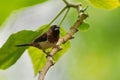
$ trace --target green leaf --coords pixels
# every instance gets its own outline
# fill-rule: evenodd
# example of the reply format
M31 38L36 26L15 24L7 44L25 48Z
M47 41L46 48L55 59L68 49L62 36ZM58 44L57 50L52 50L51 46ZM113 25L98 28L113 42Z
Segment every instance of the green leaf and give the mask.
M38 72L42 69L46 62L46 57L44 52L43 54L43 51L39 49L34 47L30 47L29 49L28 47L28 52L32 61L34 69L34 73L36 76Z
M20 48L16 47L16 45L24 43L28 43L32 41L33 41L33 40L37 35L36 34L37 32L25 30L24 30L22 31L21 31L11 35L6 42L2 47L1 49L0 47L0 69L5 69L9 67L15 63L19 58L25 50L27 47L24 47Z
M31 49L31 46L28 50L30 56L33 64L34 69L34 73L36 76L38 72L42 69L46 62L46 58L45 60L46 57L44 52L43 54L43 51L36 48L34 48L32 47ZM62 49L63 48L60 52L56 53L56 55L54 57L55 61L58 61L61 56L67 52L70 47L70 43L68 40L68 42L62 45ZM64 36L66 33L66 32L61 26L60 31L60 36ZM48 29L48 27L43 27L45 26L41 27L42 28L38 29L39 30L43 29L43 31ZM48 49L49 52L51 49Z
M45 32L50 26L47 27L47 25L42 26L40 29L39 29L36 31L27 30L23 30L14 34L11 35L5 43L0 49L0 69L6 69L15 63L23 53L28 47L17 47L15 46L19 44L30 43L31 42L41 34Z
M22 8L30 6L41 3L46 1L48 0L1 0L0 3L0 26L10 14L12 11Z
M90 25L84 22L79 26L79 30L84 31L88 30L90 26L88 26Z
M89 0L93 5L99 8L109 9L108 10L114 9L120 6L120 4L119 0Z

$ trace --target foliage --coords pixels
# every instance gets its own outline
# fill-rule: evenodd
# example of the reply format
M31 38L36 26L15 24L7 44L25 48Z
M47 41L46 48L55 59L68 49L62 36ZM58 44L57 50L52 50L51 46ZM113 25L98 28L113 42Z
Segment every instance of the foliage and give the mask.
M18 32L11 35L5 43L0 49L0 69L6 69L13 65L20 57L23 53L28 47L17 48L16 45L18 44L27 43L31 42L41 34L46 31L48 30L49 26L47 27L44 25L35 31L29 30L23 30ZM98 49L98 53L105 53L104 50L102 52L101 49L104 48L107 50L110 48L112 51L112 49L117 50L114 48L108 47L109 45L112 46L108 43L111 43L115 45L118 42L117 39L119 40L118 37L119 36L115 37L119 31L114 33L110 35L108 35L109 33L102 31L106 34L99 33L97 33L97 37L95 31L94 34L91 32L91 34L88 32L88 36L86 38L86 36L87 32L84 36L85 36L85 41L87 45L86 49L91 48L95 48L93 50L93 52L97 52ZM22 0L18 1L18 0L15 1L11 0L10 2L7 0L9 2L7 3L3 2L5 1L1 1L0 6L0 15L3 15L0 18L0 26L3 22L9 15L13 10L17 10L17 9L36 4L46 1L46 0L33 1L27 0ZM39 72L45 63L46 62L46 58L44 53L40 50L36 48L32 47L31 46L28 50L30 57L32 61L34 67L34 71L35 75ZM120 5L119 0L89 0L93 5L99 8L108 9L106 10L111 10L116 8ZM54 56L55 61L58 61L61 56L70 48L70 42L68 42L62 45L63 49ZM89 24L88 24L84 22L79 28L80 30L85 31L89 28ZM61 36L65 35L65 33L64 29L61 28ZM90 60L88 56L83 64L81 63L82 67L84 64L84 63L88 63L86 62ZM85 53L84 52L84 51L82 52L82 48L76 51L77 48L74 50L77 52ZM90 59L93 59L91 62L96 61L96 59L94 60L95 59L91 57ZM77 56L78 62L79 64L79 57L78 59L79 54L75 55ZM100 39L108 37L108 39L102 40ZM98 26L99 26L100 23L96 23L98 24L93 24ZM78 68L77 66L75 71L78 71L79 66ZM114 31L115 27L114 29L110 30L111 32ZM114 21L111 21L111 26ZM5 6L9 4L9 5L11 7ZM85 49L86 53L89 53L86 51L89 51ZM104 21L104 24L106 24L106 21ZM117 25L118 24L114 24L112 27L115 25ZM99 32L101 31L97 29L96 29ZM96 46L97 44L97 47L93 47L94 46ZM115 20L117 19L113 19L111 20ZM111 36L113 37L111 40ZM85 47L85 45L81 47ZM93 35L92 36L89 36L89 35ZM75 46L78 46L78 42L77 45ZM93 40L91 39L92 37L93 39ZM88 43L92 42L91 43L91 44ZM93 37L96 36L95 38ZM25 1L25 3L23 2ZM94 23L90 23L92 24ZM111 29L110 27L109 29ZM98 35L99 34L99 38ZM98 40L96 39L98 38ZM71 65L70 63L69 65ZM16 4L18 5L15 5ZM103 21L103 18L102 19ZM99 28L100 30L100 27ZM30 35L32 36L29 36ZM106 40L108 41L105 41ZM84 41L83 42L84 44ZM82 42L81 43L82 45ZM92 44L92 47L91 46ZM91 52L92 54L92 51ZM87 71L86 72L87 74Z
M90 26L88 26L90 25L84 22L79 26L79 30L84 31L88 30Z
M0 26L11 13L12 12L15 10L17 10L21 8L30 6L40 3L47 1L48 0L1 0L0 3L0 16L1 14L0 19Z
M88 0L95 6L101 8L108 9L109 10L114 9L120 6L120 4L119 0Z

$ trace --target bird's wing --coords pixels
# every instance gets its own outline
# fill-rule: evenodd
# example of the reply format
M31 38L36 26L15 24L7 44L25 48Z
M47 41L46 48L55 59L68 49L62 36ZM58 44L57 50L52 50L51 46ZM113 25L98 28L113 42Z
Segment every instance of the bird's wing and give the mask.
M47 39L47 33L45 33L39 37L37 39L36 38L34 42L40 42L48 40Z

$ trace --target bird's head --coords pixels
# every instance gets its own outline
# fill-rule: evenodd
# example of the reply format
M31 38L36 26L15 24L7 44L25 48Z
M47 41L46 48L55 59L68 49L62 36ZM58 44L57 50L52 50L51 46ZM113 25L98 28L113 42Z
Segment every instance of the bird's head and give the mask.
M52 25L50 29L53 35L57 35L55 36L59 35L60 29L60 27L56 25Z
M53 31L59 31L60 27L56 25L52 25L50 29Z
M56 25L52 25L48 31L47 33L48 39L48 40L53 43L57 41L58 41L59 37L60 29L60 27Z

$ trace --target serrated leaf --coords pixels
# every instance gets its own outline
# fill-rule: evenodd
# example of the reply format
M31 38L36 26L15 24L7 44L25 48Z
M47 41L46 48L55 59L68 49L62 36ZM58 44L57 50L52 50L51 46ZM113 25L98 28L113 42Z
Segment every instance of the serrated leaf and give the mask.
M41 3L46 1L48 0L1 0L0 3L0 26L10 14L11 12L17 9L19 9L25 7L30 6Z
M30 47L28 50L28 52L32 61L34 69L34 73L36 76L38 72L42 69L46 62L46 57L44 52L43 54L43 51L39 49L34 47Z
M91 3L92 4L97 7L100 8L108 9L109 10L114 9L120 6L120 1L118 0L89 0Z
M32 61L34 68L34 73L36 76L38 72L42 69L46 62L45 57L46 59L45 53L42 52L42 51L35 48L29 48L28 51ZM68 40L68 42L62 45L62 49L63 48L60 52L56 53L54 57L55 61L58 61L61 56L67 52L67 51L70 47L70 43ZM60 31L60 36L64 36L66 33L66 32L61 26ZM47 27L42 26L44 27L41 28L37 30L39 30L44 29L42 30L46 30L49 28ZM46 50L48 51L52 50L50 49ZM43 59L43 60L42 61L42 59ZM37 62L36 63L36 61L37 61Z
M83 22L79 27L78 29L82 31L84 31L88 30L90 26L89 25L88 23Z
M33 40L38 34L36 36L36 32L28 30L25 30L21 31L11 35L6 42L0 49L0 69L5 69L9 67L15 63L19 58L25 50L27 47L20 48L16 47L17 44L26 43L33 41ZM29 36L30 35L32 36Z

